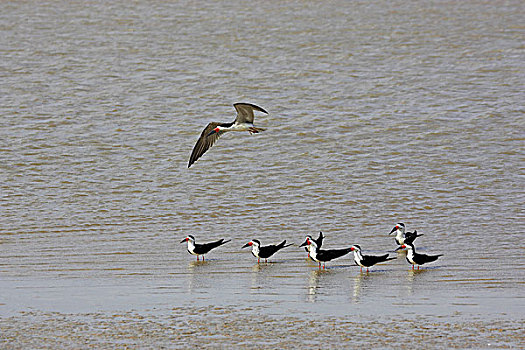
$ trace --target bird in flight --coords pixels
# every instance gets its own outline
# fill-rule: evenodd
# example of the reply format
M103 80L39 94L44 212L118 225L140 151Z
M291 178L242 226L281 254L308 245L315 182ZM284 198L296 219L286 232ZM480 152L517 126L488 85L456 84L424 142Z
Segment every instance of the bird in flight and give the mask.
M232 131L247 131L251 134L260 132L266 129L254 127L253 123L254 119L254 110L269 114L264 109L253 104L245 103L236 103L234 106L237 112L237 118L232 122L228 123L210 122L202 132L200 137L194 147L188 163L188 168L204 154L225 132Z

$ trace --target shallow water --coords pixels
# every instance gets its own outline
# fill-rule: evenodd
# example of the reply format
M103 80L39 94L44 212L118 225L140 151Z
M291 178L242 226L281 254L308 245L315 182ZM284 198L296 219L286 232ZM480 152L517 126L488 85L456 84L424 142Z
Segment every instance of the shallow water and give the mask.
M525 311L523 250L525 63L522 2L357 2L304 3L216 1L210 4L147 2L27 2L4 3L0 12L0 272L0 330L2 346L77 347L86 346L185 347L192 333L205 337L204 345L252 346L249 340L254 334L268 342L260 346L277 347L364 344L395 347L394 341L450 347L523 347L522 329ZM307 234L325 233L327 249L359 243L367 254L380 254L396 249L389 230L399 221L425 235L416 240L418 251L445 256L422 270L412 272L403 255L362 274L349 256L330 263L321 272L298 246L288 247L261 266L242 245L256 237L266 244L287 240L299 245ZM188 170L186 162L203 127L210 121L233 121L233 102L253 102L269 111L269 116L257 115L255 124L268 129L259 135L227 134ZM202 242L228 237L233 241L211 253L205 262L196 263L179 242L188 233ZM340 334L360 333L360 340ZM301 329L318 335L305 337ZM75 333L58 331L78 327Z

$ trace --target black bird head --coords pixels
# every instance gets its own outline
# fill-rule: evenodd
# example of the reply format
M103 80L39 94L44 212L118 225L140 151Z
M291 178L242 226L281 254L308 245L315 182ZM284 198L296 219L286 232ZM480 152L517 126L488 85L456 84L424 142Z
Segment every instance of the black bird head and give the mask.
M303 242L299 247L307 246L311 244L312 244L313 240L313 238L310 235L306 236L306 238L305 242Z
M391 234L398 230L399 229L401 229L404 233L405 227L404 223L399 223L397 224L396 224L392 230L391 230L389 234Z
M211 131L209 132L207 136L210 136L216 133L220 130L217 126L216 128L215 128Z
M194 243L195 239L192 235L187 235L186 238L185 238L179 243L183 243L189 241L193 241Z
M398 247L395 251L396 251L406 248L411 249L415 251L414 245L411 243L406 243Z
M260 246L260 241L256 239L254 239L244 245L242 248L244 248L255 245L256 246Z

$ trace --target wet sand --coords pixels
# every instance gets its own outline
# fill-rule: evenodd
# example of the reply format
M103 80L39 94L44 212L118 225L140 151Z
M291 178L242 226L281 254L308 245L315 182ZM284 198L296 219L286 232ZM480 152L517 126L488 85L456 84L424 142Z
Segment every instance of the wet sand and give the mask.
M183 308L172 309L168 315L158 315L154 309L148 313L127 312L114 314L100 313L74 314L26 312L18 316L0 319L0 346L5 349L52 348L128 348L132 349L151 348L251 348L300 348L304 349L345 348L397 348L401 349L426 348L474 348L479 349L510 348L523 348L525 344L523 333L524 322L507 321L463 320L459 317L449 317L438 319L422 316L392 318L387 316L373 317L313 317L306 313L300 317L279 317L266 315L264 310L249 308L236 310L210 307L193 309Z

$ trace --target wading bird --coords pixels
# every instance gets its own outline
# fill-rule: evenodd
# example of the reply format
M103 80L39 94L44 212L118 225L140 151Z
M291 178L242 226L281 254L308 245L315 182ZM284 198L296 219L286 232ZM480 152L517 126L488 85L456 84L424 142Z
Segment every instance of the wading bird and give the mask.
M202 255L202 259L204 262L204 255L211 251L211 250L224 244L231 240L227 240L221 239L217 241L201 244L196 244L195 239L192 235L188 235L187 237L183 239L180 243L187 242L187 249L190 254L197 256L197 262L199 259L199 255Z
M273 255L279 250L292 245L292 244L286 245L286 240L282 241L279 245L273 245L261 246L260 241L256 239L254 239L249 242L245 244L242 248L245 248L251 246L253 255L258 258L258 264L261 258L267 262L267 259Z
M361 251L361 247L358 245L354 245L350 248L354 253L354 259L355 263L361 267L361 272L363 267L366 267L368 273L368 268L378 263L383 262L390 260L397 259L394 257L389 257L389 254L378 256L366 255L362 255Z
M405 232L405 227L404 223L399 223L390 231L389 235L395 232L396 232L395 240L398 245L413 243L416 238L423 235L424 234L417 234L417 231L411 232Z
M304 246L308 246L310 254L310 258L315 261L319 263L319 268L321 268L321 263L323 263L323 270L325 267L325 263L327 262L343 256L347 254L351 251L351 248L336 249L324 250L318 248L317 244L311 237L307 236L306 240L300 247Z
M406 259L411 265L412 263L412 269L414 269L414 265L418 265L418 271L419 269L419 265L421 265L435 261L441 256L444 254L435 255L431 255L421 254L416 253L415 248L413 244L409 243L410 244L406 244L402 245L396 249L396 251L402 249L407 248L407 254Z

